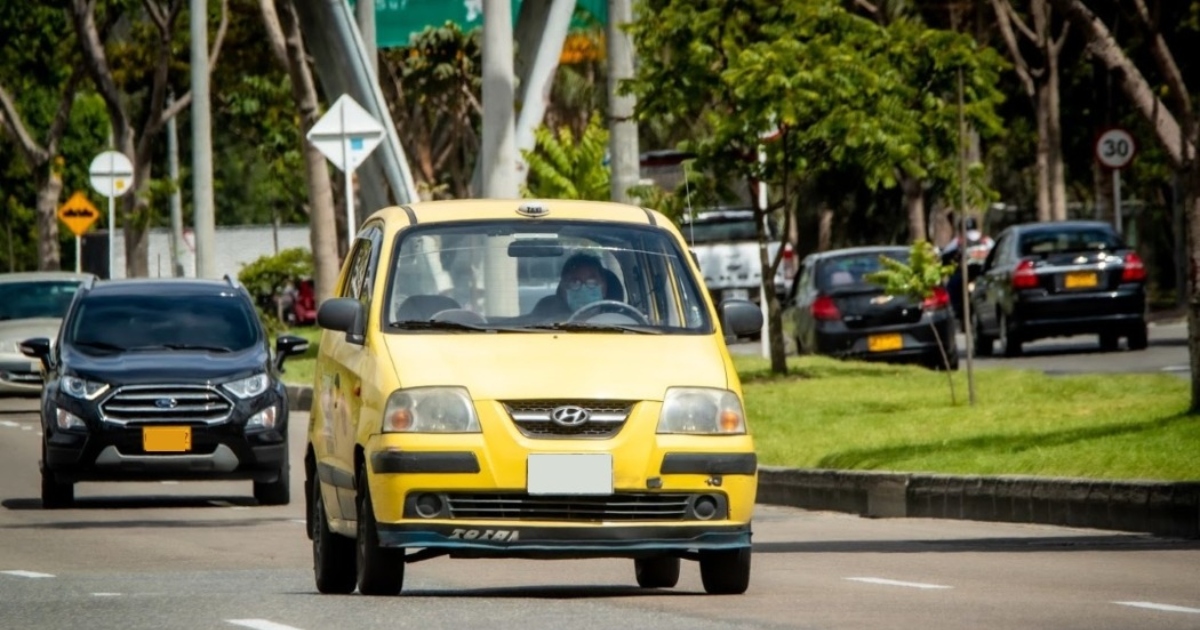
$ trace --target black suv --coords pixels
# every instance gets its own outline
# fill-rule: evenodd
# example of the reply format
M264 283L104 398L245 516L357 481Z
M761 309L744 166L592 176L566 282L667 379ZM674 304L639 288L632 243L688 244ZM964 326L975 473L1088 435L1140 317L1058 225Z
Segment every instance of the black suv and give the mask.
M189 279L88 281L80 287L61 325L56 344L45 338L28 339L20 345L26 355L41 359L47 371L41 402L43 446L41 461L43 507L68 507L73 501L75 481L213 480L252 479L254 496L260 504L280 505L289 503L288 416L287 392L279 376L284 358L306 351L309 342L302 337L286 335L277 339L274 357L248 291L227 277L224 281Z

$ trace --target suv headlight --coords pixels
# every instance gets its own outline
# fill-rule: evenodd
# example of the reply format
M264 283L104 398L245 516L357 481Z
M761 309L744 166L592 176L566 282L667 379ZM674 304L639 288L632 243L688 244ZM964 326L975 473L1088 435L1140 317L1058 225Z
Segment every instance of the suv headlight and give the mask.
M60 381L60 390L65 393L73 397L90 401L93 400L108 390L109 384L89 381L73 376L63 376Z
M421 387L398 390L392 393L385 408L382 426L382 432L443 433L477 433L481 431L472 400L467 390L461 387Z
M269 385L269 379L266 373L261 373L253 376L228 382L223 385L224 388L239 398L246 399L255 397L266 391Z
M744 411L740 400L732 391L707 388L685 388L673 387L667 389L656 433L665 434L718 434L723 435L744 434L746 430Z

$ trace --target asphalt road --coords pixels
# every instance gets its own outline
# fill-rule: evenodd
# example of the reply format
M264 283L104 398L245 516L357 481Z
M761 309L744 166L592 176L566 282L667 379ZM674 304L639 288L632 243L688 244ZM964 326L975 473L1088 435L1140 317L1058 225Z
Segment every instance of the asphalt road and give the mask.
M1001 356L973 358L974 366L982 369L1001 367L1040 370L1050 374L1117 372L1129 373L1159 372L1176 374L1190 379L1186 323L1172 322L1161 324L1152 324L1149 329L1149 347L1142 351L1128 351L1123 342L1117 352L1101 352L1096 335L1046 339L1024 344L1022 356L1009 358ZM730 346L732 352L740 354L756 354L762 352L762 345L759 341L750 342L744 341ZM967 346L965 336L960 333L957 338L960 358L960 370L965 368Z
M1045 526L914 519L877 520L761 505L756 512L754 565L750 590L743 596L704 596L696 566L686 562L678 588L646 591L636 587L631 560L533 561L435 559L409 565L404 595L394 598L318 595L312 582L310 545L304 534L299 459L307 415L293 415L293 498L289 506L258 507L250 496L250 483L193 483L79 484L75 509L41 510L37 468L39 429L32 400L0 400L0 629L80 628L151 629L257 628L261 630L485 627L530 630L573 628L859 628L1116 629L1200 628L1200 542Z

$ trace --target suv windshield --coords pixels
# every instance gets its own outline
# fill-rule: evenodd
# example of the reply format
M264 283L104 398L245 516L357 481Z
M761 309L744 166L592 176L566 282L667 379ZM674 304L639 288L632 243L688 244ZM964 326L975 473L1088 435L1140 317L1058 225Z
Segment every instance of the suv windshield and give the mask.
M390 288L384 318L388 330L440 330L444 332L578 330L584 329L641 333L709 333L713 330L706 303L675 239L660 229L603 222L506 220L489 222L432 224L402 233L389 276Z
M79 281L59 281L40 281L5 283L0 288L4 298L0 302L0 320L36 318L63 318L80 283Z
M254 314L243 300L234 295L98 295L92 294L82 300L65 335L67 342L85 351L97 350L107 352L126 350L171 348L233 352L251 348L260 341Z

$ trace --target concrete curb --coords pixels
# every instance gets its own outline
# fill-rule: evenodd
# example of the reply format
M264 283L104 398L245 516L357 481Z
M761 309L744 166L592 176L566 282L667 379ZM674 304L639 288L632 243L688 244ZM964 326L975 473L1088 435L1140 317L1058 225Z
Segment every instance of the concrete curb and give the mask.
M1200 482L1103 481L1099 480L1018 476L965 476L787 468L763 466L759 470L758 502L814 510L837 511L878 518L912 517L1044 524L1107 530L1143 532L1166 537L1200 538ZM291 411L310 411L313 396L311 387L287 385Z

